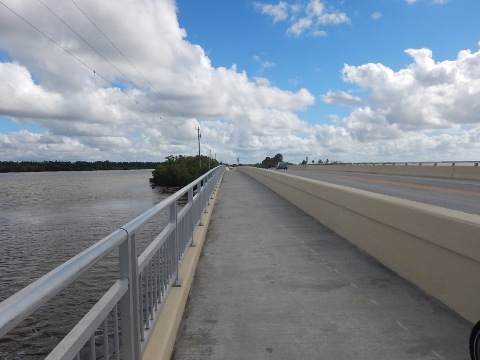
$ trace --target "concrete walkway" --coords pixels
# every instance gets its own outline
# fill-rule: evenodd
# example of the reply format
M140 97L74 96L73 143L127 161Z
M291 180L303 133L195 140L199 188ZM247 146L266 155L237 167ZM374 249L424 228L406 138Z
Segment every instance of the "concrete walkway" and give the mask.
M471 324L461 318L399 277L334 233L256 181L237 171L227 171L221 186L174 349L173 360L198 359L365 359L410 359L455 360L468 359L468 340Z

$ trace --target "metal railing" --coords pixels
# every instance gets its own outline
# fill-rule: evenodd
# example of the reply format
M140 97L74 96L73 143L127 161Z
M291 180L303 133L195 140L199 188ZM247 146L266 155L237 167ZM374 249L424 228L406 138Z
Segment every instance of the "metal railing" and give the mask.
M80 352L86 352L89 359L96 359L99 351L104 359L140 359L145 344L162 309L165 298L172 287L180 285L181 281L178 277L178 270L184 254L193 241L193 233L196 226L201 225L201 216L209 203L224 170L224 166L219 166L188 185L76 256L0 303L0 338L16 327L39 308L111 253L118 248L119 278L101 298L61 341L45 359L51 360L64 359L80 359ZM168 209L169 222L152 241L139 257L138 257L136 236L146 225ZM179 212L179 200L186 198L186 202Z
M414 165L423 166L421 165L428 166L479 166L480 161L441 161L433 162L435 161L413 162L341 162L334 161L327 163L322 163L304 164L307 165L321 166L340 165L357 165L361 166L362 165L409 165L416 166Z

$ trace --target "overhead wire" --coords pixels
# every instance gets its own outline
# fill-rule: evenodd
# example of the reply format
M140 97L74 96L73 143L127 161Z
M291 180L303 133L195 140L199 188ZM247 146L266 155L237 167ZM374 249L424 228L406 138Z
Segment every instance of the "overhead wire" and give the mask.
M75 30L68 24L57 14L41 0L36 0L39 2L46 8L59 20L73 32L80 39L86 44L94 51L104 60L109 64L116 70L131 83L135 87L137 87L137 84L133 81L117 67L110 61L106 58L95 48L85 39Z
M158 94L158 90L155 87L134 64L129 60L126 56L113 42L86 13L85 11L81 9L77 3L73 0L71 0L72 2L77 8L91 23L105 38L118 52L143 78Z
M86 63L70 51L61 45L56 41L45 33L22 16L14 10L8 6L2 1L0 0L0 4L2 5L11 12L31 27L38 32L64 51L71 56L85 67L115 88L118 88L121 92L146 110L151 113L155 116L159 116L161 119L161 116L149 108L140 101L135 98L131 95L126 92L121 88L117 86L107 78ZM39 0L42 4L44 3Z

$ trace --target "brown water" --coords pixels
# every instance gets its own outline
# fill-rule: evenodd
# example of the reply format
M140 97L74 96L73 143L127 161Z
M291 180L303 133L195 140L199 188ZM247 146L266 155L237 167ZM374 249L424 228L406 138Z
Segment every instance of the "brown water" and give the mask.
M19 290L82 251L167 197L149 186L150 169L125 171L14 173L0 174L0 302ZM0 360L24 359L43 359L72 327L101 296L101 292L114 282L118 267L114 253L43 307L33 316L24 321L19 327L0 339ZM139 252L143 250L150 240L149 236L140 236ZM152 232L156 230L151 228L146 230Z

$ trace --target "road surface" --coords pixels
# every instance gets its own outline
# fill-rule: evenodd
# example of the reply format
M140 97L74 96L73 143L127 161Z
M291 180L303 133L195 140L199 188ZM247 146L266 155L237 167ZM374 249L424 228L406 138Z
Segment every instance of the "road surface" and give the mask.
M359 189L410 200L451 209L473 214L480 215L480 182L467 180L447 179L429 178L405 176L333 171L305 170L300 170L288 169L286 173Z

